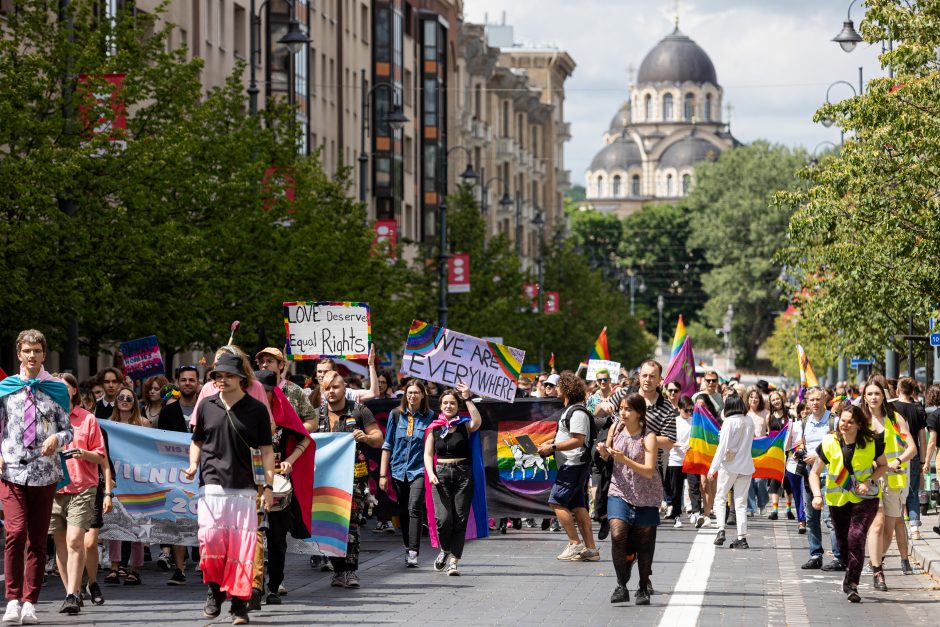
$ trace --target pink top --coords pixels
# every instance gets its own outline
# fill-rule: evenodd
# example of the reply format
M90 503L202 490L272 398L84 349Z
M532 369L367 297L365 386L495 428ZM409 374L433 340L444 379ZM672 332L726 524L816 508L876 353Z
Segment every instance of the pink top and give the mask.
M644 477L625 465L615 461L609 495L620 497L635 507L659 507L663 498L662 480L655 472L651 478ZM628 457L639 464L645 464L645 452L644 439L649 430L643 430L635 436L630 436L626 429L622 429L612 440L612 448L621 451Z
M63 450L81 449L105 456L105 447L100 427L94 415L80 407L74 407L70 413L70 421L72 425L74 434L73 441ZM87 460L69 459L66 462L71 482L60 490L59 494L77 494L99 484L98 464Z
M273 423L273 417L267 397L266 391L260 381L254 380L249 386L246 393L257 400L263 403L268 411L269 418ZM208 397L220 393L215 383L210 380L202 388L196 402L196 405L192 413L189 426L194 427L197 419L199 406L202 400Z

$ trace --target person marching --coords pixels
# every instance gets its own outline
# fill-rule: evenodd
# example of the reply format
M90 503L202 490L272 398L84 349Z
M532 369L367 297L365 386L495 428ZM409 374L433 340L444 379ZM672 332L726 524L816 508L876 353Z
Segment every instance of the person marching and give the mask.
M718 533L713 544L721 546L725 541L725 530L727 511L728 492L733 488L737 531L737 539L730 544L731 549L748 549L746 506L751 477L755 469L751 453L751 447L754 431L754 423L747 413L747 408L741 397L735 393L725 399L722 425L716 450L708 473L713 479L717 474L717 487L714 506L717 511Z
M821 473L825 467L827 487L825 498L829 506L830 516L842 553L846 558L847 568L843 583L843 591L850 602L857 603L861 600L857 590L864 561L866 536L878 512L879 481L888 469L884 453L885 443L872 431L870 422L862 409L849 403L844 403L839 419L837 432L826 435L817 450L817 458L808 477L813 496L812 507L818 511L822 509Z
M393 409L388 419L388 424L382 449L379 485L380 492L385 492L388 486L390 470L398 504L402 538L406 553L406 567L418 567L425 487L424 442L426 431L434 418L428 402L426 388L421 380L412 379L407 382L404 395L398 408Z
M459 575L458 565L462 555L474 492L473 463L470 437L482 425L482 416L471 399L470 390L466 384L458 383L455 389L445 390L439 398L441 415L430 424L424 447L424 461L426 477L431 486L438 541L440 545L440 552L434 563L434 570L445 571L452 576ZM465 406L469 416L460 414L461 405Z
M647 403L640 394L631 394L621 399L619 406L619 419L608 432L606 442L598 443L597 450L604 459L613 459L614 467L608 498L607 511L611 526L611 553L617 577L617 585L610 599L611 603L620 603L630 600L627 588L634 562L638 562L640 579L635 599L635 605L648 605L650 601L650 581L656 536L655 530L659 522L659 508L663 495L662 483L656 471L657 457L657 435L646 426Z
M786 496L787 500L786 516L789 521L796 518L791 508L792 490L786 469L783 481L778 481L774 479L769 480L771 511L768 516L768 520L777 520L781 496ZM772 390L769 394L769 428L771 432L778 431L784 428L790 420L789 410L786 404L786 396L779 390ZM802 512L800 516L804 520Z

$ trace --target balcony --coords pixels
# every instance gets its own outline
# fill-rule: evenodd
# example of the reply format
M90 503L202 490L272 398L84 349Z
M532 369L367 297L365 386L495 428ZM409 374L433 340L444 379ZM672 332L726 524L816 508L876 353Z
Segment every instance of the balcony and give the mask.
M556 133L558 137L564 141L570 140L572 136L571 133L571 122L562 122L557 125L556 129Z
M521 167L529 167L533 164L533 160L530 152L524 149L520 149L517 154L518 158L518 165Z
M475 118L472 122L472 129L471 131L473 139L480 141L489 142L492 138L490 126L489 124Z
M563 192L567 190L571 185L570 170L556 170L556 187L558 192Z
M501 161L511 161L516 158L516 144L514 139L510 137L501 137L497 139L497 159Z
M533 158L532 167L532 174L540 178L545 176L547 171L546 163L544 159L537 158Z

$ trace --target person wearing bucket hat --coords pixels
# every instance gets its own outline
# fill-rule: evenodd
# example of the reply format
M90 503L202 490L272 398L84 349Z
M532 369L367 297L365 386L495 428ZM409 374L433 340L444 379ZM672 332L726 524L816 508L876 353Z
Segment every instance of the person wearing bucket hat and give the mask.
M252 593L252 578L257 525L257 479L263 480L262 505L266 510L271 507L274 460L269 412L263 404L246 393L251 373L240 356L225 352L219 356L210 376L220 392L201 400L190 450L190 465L182 474L191 480L199 472L198 518L199 522L200 566L209 589L204 608L206 618L216 618L221 612L221 605L227 596L231 596L233 624L248 624L247 603ZM258 454L251 449L260 449L260 464Z
M254 356L260 370L254 374L259 379L260 372L267 371L274 374L274 384L282 390L293 408L307 427L308 432L317 427L315 409L308 396L301 387L288 379L286 370L287 362L282 351L274 347L265 347Z

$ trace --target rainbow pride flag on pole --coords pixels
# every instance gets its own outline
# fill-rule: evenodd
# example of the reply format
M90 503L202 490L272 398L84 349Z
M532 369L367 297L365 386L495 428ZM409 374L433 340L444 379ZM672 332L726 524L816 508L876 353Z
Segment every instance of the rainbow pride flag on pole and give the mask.
M591 350L588 361L592 359L605 360L610 360L610 353L608 347L607 336L606 332L608 328L605 326L600 333Z
M683 471L688 474L704 475L708 473L713 458L719 441L720 426L717 421L703 405L697 405L693 411L689 445L689 449L686 453L683 465Z
M680 313L678 320L672 346L670 361L674 360L679 353L686 339L687 335L686 329L684 323L683 317Z
M762 438L755 438L752 443L751 453L755 467L753 478L773 479L777 481L783 481L786 460L784 449L789 430L789 423L780 430Z
M691 338L686 337L681 346L679 352L673 355L665 371L662 384L666 385L674 381L681 386L681 395L690 397L696 393L695 364Z

